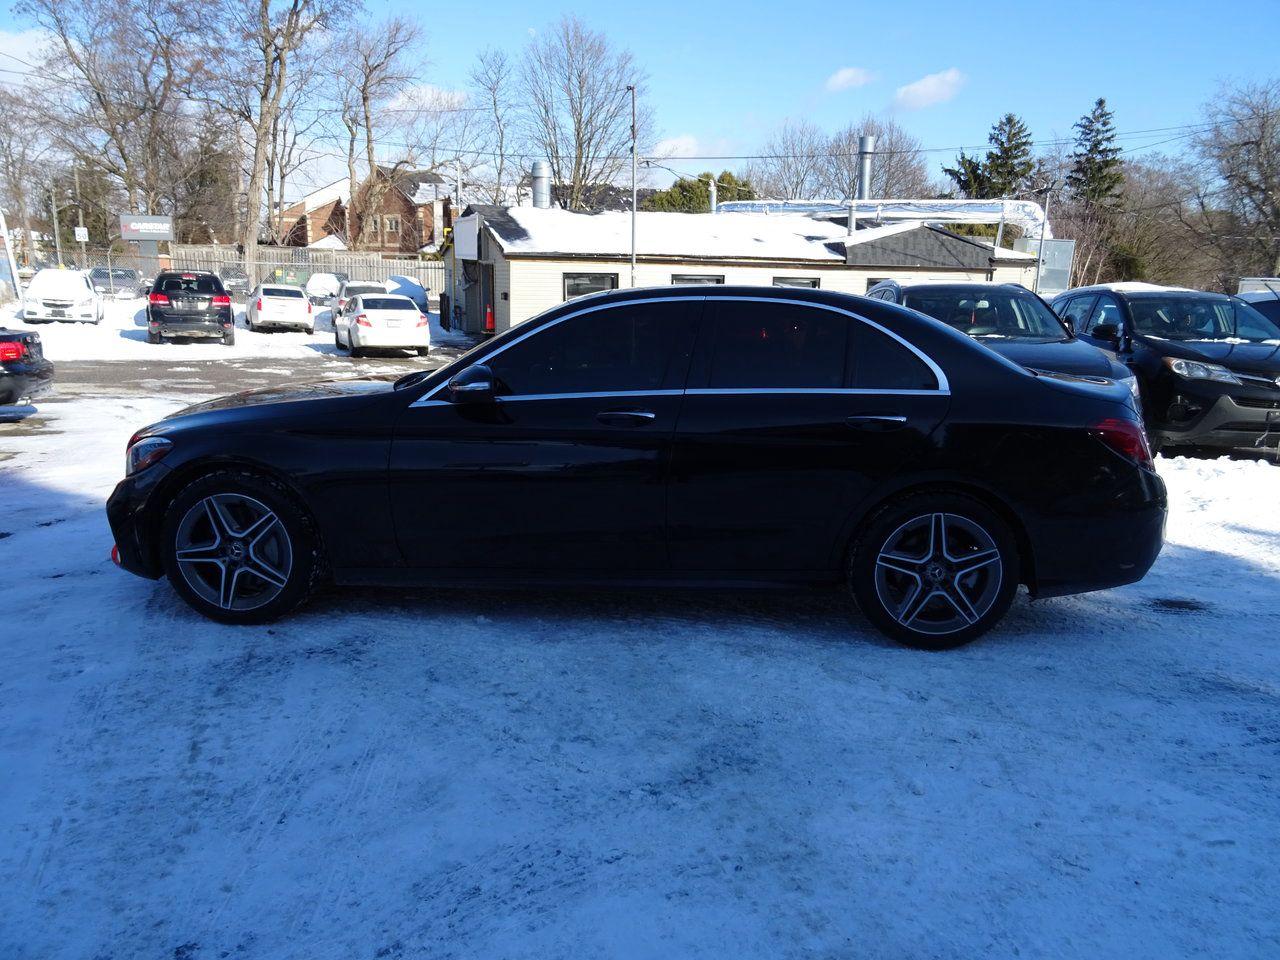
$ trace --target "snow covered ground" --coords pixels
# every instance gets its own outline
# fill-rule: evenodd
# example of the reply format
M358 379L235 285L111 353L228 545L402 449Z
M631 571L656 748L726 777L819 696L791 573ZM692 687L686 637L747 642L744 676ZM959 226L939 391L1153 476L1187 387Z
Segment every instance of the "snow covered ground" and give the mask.
M103 501L120 472L129 432L178 405L162 398L90 398L44 404L36 418L0 429L0 956L13 960L68 958L677 958L1274 957L1280 955L1280 642L1280 467L1258 462L1160 460L1172 499L1168 547L1146 582L1122 590L1032 604L1020 599L1003 628L966 649L932 656L888 645L831 596L340 592L273 627L233 629L197 619L164 584L141 581L111 567Z
M236 343L230 347L217 342L182 342L166 341L159 345L147 344L145 300L107 300L105 319L98 325L72 323L25 323L17 302L0 306L0 327L34 330L40 334L46 356L54 362L86 360L146 360L179 361L259 357L285 360L311 358L323 355L347 355L336 348L328 309L315 307L315 332L310 335L300 332L251 332L245 328L243 304L236 306ZM459 336L441 328L437 314L432 314L432 341L437 344L458 342ZM406 288L400 280L397 289Z

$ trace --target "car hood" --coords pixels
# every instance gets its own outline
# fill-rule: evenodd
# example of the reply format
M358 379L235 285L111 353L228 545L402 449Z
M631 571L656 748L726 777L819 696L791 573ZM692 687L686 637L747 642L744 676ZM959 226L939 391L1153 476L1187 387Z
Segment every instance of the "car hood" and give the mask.
M1042 343L1008 340L980 340L981 344L1022 367L1083 376L1112 377L1119 375L1114 372L1112 361L1097 348L1082 340Z
M323 381L279 386L246 391L189 406L173 413L165 419L265 405L367 397L392 391L396 375L387 376Z
M1139 336L1148 346L1168 356L1223 365L1229 368L1271 374L1280 374L1280 342L1260 342L1217 340L1176 340L1145 336Z

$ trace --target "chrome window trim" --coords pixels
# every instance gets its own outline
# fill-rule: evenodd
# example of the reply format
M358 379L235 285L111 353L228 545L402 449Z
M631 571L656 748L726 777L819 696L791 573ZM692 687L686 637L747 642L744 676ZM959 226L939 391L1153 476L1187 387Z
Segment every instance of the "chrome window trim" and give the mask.
M539 399L563 399L593 397L673 395L684 394L704 395L713 394L808 394L912 396L917 395L950 396L949 381L940 366L924 352L899 335L870 319L843 308L823 303L785 297L756 297L744 295L721 295L709 294L654 297L595 305L571 312L518 336L486 356L480 361L485 363L528 338L570 319L596 312L644 303L713 301L783 303L804 307L823 309L844 315L867 325L889 337L907 349L925 364L934 375L938 385L936 389L820 388L699 388L669 391L626 391L528 395L511 396L498 398L504 401ZM411 408L451 402L434 400L435 395L447 387L448 380L436 386L411 404Z
M684 395L686 391L679 389L656 389L652 390L618 391L598 391L566 393L531 394L494 397L499 403L547 400L581 399L594 398L673 396L679 396Z

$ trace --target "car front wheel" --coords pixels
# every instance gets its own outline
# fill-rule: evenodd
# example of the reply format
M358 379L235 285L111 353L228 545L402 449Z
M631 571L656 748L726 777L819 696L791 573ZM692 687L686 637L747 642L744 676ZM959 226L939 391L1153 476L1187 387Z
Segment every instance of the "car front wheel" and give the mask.
M284 486L272 480L234 470L221 470L194 481L177 496L166 512L163 528L165 569L172 586L193 609L211 619L229 623L264 623L289 613L308 598L318 581L322 565L317 534L306 512Z
M1006 522L980 502L960 494L924 493L909 496L880 511L869 523L849 562L849 586L861 610L883 633L908 646L935 650L951 648L971 641L993 627L1007 613L1017 589L1020 568L1015 538Z

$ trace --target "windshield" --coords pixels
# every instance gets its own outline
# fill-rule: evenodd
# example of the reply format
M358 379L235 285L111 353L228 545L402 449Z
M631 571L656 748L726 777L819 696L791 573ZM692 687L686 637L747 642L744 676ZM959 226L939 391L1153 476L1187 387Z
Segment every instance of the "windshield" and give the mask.
M1226 298L1167 295L1167 296L1130 298L1130 310L1134 332L1141 335L1171 340L1193 341L1200 340L1223 341L1267 341L1280 340L1280 327L1246 303L1236 298Z
M304 294L302 290L286 287L263 287L263 295L276 298L303 298Z
M345 289L344 293L348 298L364 294L385 294L387 290L383 286L370 284L366 285L350 284Z
M993 290L977 293L967 290L940 290L907 291L904 305L933 317L976 339L1006 339L1042 342L1059 342L1069 339L1070 335L1050 309L1035 297L1004 290Z

